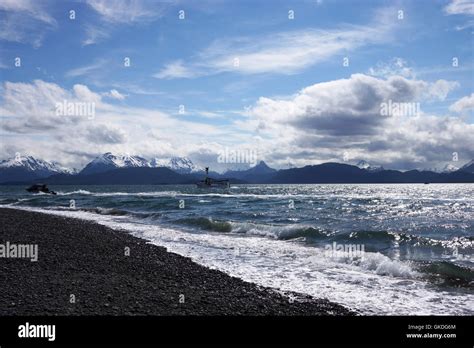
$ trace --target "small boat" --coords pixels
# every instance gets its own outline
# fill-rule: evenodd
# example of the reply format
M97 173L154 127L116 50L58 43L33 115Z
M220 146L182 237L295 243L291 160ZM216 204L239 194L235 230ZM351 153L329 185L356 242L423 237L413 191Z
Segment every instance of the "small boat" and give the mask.
M49 190L49 189L46 184L35 184L26 189L26 191L33 193L41 193L39 192L56 195L56 192Z
M203 180L196 183L197 187L200 188L215 188L226 189L230 188L230 181L227 179L218 179L210 178L208 175L209 168L207 167L205 168L206 172L206 178Z

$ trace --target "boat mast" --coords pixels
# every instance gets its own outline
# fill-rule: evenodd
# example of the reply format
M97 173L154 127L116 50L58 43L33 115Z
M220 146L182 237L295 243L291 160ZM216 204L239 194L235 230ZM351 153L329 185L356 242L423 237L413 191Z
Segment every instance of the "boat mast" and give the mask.
M206 175L205 179L205 183L208 185L210 185L210 178L209 180L208 175L209 167L205 167Z

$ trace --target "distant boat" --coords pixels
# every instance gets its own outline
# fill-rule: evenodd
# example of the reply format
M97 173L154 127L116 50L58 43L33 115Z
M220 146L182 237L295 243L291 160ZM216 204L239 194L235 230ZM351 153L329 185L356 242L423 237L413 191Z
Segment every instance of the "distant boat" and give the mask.
M196 183L197 187L200 188L215 188L226 189L230 188L230 181L227 179L214 179L209 177L208 174L209 168L207 167L205 168L206 172L206 176L205 179Z
M38 193L42 192L44 193L56 195L56 192L49 190L49 189L46 184L35 184L26 189L26 191L33 193Z

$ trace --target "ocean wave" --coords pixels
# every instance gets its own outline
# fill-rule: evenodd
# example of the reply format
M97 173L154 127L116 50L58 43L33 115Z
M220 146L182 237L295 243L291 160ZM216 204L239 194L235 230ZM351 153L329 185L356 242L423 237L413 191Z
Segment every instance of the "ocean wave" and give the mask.
M301 225L287 225L283 226L258 224L247 222L248 223L236 222L232 222L232 232L249 234L250 235L263 236L281 240L289 240L304 237L321 238L326 238L329 234L329 232L314 227Z
M25 199L7 198L2 198L4 199L0 199L0 205L6 205L4 206L11 205L15 205L28 200L29 199Z
M474 288L474 269L468 267L457 265L451 262L447 261L432 261L420 266L420 270L428 276L434 282L438 284L448 285L460 287L465 287Z
M156 212L141 212L131 211L114 208L101 208L99 207L95 209L96 212L102 215L128 216L141 220L142 219L152 219L157 218L162 216L162 213Z
M201 217L196 218L189 218L179 219L173 222L180 224L183 224L209 231L222 232L232 232L232 226L229 222L223 221L219 221L209 218Z
M380 253L364 252L360 258L355 258L351 260L351 264L366 270L372 271L379 275L388 275L394 277L406 277L410 278L418 275L418 272L412 269L409 263L397 260L393 260L386 256Z
M470 248L474 247L474 239L471 237L457 237L447 240L434 239L429 237L399 232L380 230L362 230L358 231L335 234L332 239L334 241L343 242L348 241L346 242L373 243L381 243L390 244L395 243L400 246L405 244L412 246L436 246L453 249L458 248Z
M221 232L252 235L257 236L267 237L280 240L290 240L305 237L318 238L322 239L327 237L328 233L322 230L310 226L292 225L281 226L273 225L266 225L247 222L239 222L216 220L206 217L197 217L195 218L185 218L172 221L176 224L183 224L192 227L196 227L202 230Z
M105 215L109 215L122 216L127 215L130 213L128 211L120 209L114 208L106 208L99 207L95 208L85 209L80 209L84 211L94 212L98 214Z
M344 243L352 243L363 244L373 248L375 251L389 248L396 245L398 247L405 245L412 247L419 246L423 246L432 247L436 246L450 250L458 248L465 250L474 247L474 241L472 237L457 237L447 240L441 240L412 234L382 230L364 230L348 232L338 232L314 226L299 224L272 225L250 222L226 221L216 220L206 217L198 217L196 218L186 218L173 221L176 223L198 228L204 230L222 232L228 232L258 236L281 240L286 240L301 239L309 243L333 242Z
M329 242L337 242L342 243L346 242L373 245L377 244L390 246L396 244L399 246L404 244L412 246L437 246L448 249L454 249L458 248L465 249L474 247L474 237L457 237L447 240L442 240L400 232L396 232L383 230L364 230L348 232L337 232L312 226L296 224L286 225L268 225L252 223L231 222L232 226L232 232L263 236L283 240L289 240L303 237L308 238L312 242L325 239Z

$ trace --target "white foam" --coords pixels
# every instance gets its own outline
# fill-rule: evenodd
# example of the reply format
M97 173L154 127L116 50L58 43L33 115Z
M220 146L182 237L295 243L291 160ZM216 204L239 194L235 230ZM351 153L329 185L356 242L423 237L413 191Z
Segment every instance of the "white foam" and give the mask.
M161 196L166 197L173 197L177 195L181 195L181 193L176 191L168 191L146 192L135 192L137 193L129 192L92 192L85 190L79 189L81 190L77 190L68 192L57 192L58 195L89 195L98 197L121 196L144 196L157 197Z
M60 196L67 195L74 195L78 194L87 195L93 195L93 193L89 191L80 189L81 190L70 191L72 192L65 192L59 191L58 190L57 195L62 195Z
M376 274L381 275L388 275L396 277L405 277L409 278L414 277L419 274L413 270L408 263L403 262L396 260L392 260L388 257L377 252L378 253L364 253L364 256L361 258L355 259L352 264L370 271L375 271Z

